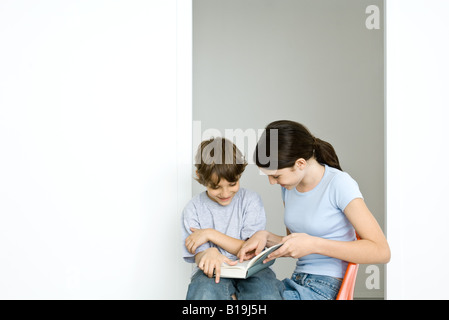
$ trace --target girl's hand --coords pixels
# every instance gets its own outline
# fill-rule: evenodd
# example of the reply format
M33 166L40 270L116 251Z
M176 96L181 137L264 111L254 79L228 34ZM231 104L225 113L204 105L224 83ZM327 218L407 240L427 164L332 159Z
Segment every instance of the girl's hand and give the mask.
M209 278L213 277L215 272L215 283L219 283L221 272L221 266L223 262L224 262L230 265L235 265L239 261L232 261L220 253L217 248L213 247L205 250L203 255L201 257L198 262L198 266Z
M185 245L187 249L190 253L194 254L197 248L210 240L210 234L212 229L199 229L191 228L189 229L193 232L186 238L185 243Z
M293 233L281 239L283 244L278 250L271 253L264 261L264 263L268 262L279 257L291 257L296 259L313 253L315 245L313 240L317 238L304 233Z
M238 256L240 262L251 259L253 257L262 252L265 247L267 243L268 237L268 233L265 231L258 231L249 239L244 243L237 255L237 258Z

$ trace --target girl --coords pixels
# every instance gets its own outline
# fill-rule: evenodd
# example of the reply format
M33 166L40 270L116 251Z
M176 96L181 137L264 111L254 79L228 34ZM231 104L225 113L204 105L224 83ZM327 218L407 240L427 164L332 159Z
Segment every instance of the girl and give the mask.
M265 231L260 231L254 234L242 247L238 254L240 261L248 259L262 251L265 246L269 247L282 242L284 245L270 255L265 262L283 256L298 259L292 278L284 280L285 290L283 294L285 299L336 299L347 265L347 261L364 264L387 263L390 259L390 250L382 230L366 205L356 182L346 173L342 171L335 150L329 143L315 137L301 124L285 120L271 123L266 128L256 147L254 158L261 171L267 175L271 184L280 184L285 208L284 217L288 235L284 237ZM355 231L360 235L361 240L356 241ZM277 139L271 139L277 134Z

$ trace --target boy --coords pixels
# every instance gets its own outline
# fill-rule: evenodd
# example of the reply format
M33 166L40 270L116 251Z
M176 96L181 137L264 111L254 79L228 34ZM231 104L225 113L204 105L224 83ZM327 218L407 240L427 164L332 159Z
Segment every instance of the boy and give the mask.
M208 190L193 198L187 205L183 211L182 223L183 237L185 244L183 248L183 257L186 262L197 264L188 289L187 300L229 300L233 294L240 300L251 300L262 299L267 300L282 299L283 286L270 268L266 268L247 279L234 279L220 278L220 267L223 262L233 265L237 263L236 255L245 241L258 231L265 229L266 218L261 199L256 193L239 187L239 180L247 164L238 148L231 141L221 138L212 138L201 143L198 150L195 161L197 181L205 186Z

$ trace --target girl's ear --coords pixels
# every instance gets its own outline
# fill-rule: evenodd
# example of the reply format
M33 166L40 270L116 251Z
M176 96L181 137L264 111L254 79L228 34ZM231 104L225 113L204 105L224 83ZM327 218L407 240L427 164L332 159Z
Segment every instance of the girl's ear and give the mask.
M302 170L303 169L304 169L307 164L307 162L304 158L300 158L296 160L295 165L297 167Z

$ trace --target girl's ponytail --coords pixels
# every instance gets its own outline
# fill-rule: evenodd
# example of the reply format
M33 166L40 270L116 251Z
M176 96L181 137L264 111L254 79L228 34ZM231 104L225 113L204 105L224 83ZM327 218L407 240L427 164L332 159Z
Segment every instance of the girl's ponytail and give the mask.
M327 164L328 166L333 167L342 171L337 154L336 154L335 150L331 144L318 138L314 138L314 154L317 161L322 164Z
M302 158L306 160L315 157L318 162L335 168L341 170L338 157L333 147L330 143L314 137L306 127L294 121L282 120L270 123L266 128L256 146L254 157L255 163L262 168L273 169L277 170L289 167L293 167L297 159ZM278 139L272 139L274 135Z

